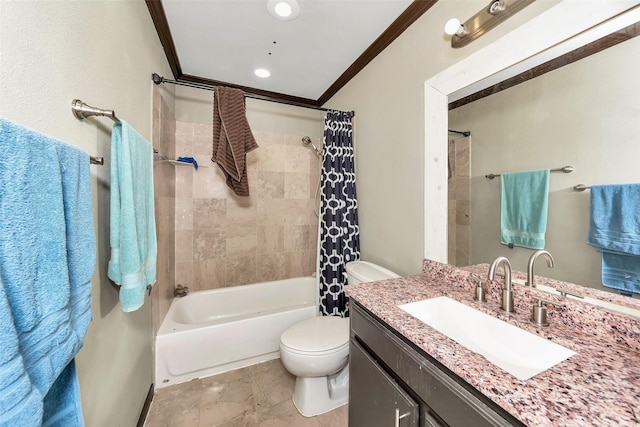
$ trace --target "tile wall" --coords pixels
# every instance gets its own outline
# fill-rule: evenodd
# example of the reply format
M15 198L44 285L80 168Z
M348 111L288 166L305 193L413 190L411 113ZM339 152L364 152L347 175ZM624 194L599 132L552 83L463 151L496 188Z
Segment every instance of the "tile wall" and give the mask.
M253 132L259 148L247 154L247 161L250 197L238 197L226 186L224 177L219 167L210 161L212 146L212 125L176 121L175 156L195 157L200 167L197 171L191 166L175 166L175 284L187 286L193 291L212 289L309 275L315 272L318 219L314 212L316 191L319 177L319 160L310 148L301 145L302 135L289 135L270 132ZM319 145L320 140L313 140L314 144Z
M157 280L152 289L152 300L153 336L155 337L162 321L172 301L175 277L175 265L174 260L175 242L175 168L168 162L154 161L154 189L157 236ZM173 158L175 154L175 135L176 123L174 113L169 107L158 87L154 87L153 94L153 120L152 141L154 148L164 155Z
M470 138L465 137L449 141L449 165L451 176L448 181L449 209L448 214L448 263L459 267L469 265L470 246Z

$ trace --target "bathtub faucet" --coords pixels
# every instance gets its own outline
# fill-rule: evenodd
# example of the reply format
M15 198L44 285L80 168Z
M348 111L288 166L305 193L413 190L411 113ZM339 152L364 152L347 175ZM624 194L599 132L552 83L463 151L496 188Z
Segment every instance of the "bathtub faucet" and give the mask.
M174 290L174 297L183 297L187 295L189 291L189 288L182 285L178 284L176 288Z

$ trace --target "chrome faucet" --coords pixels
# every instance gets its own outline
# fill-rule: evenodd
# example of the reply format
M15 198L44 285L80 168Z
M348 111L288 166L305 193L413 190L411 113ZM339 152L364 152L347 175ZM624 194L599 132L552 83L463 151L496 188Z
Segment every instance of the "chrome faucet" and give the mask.
M548 267L553 268L554 266L554 260L552 256L548 251L544 250L538 250L531 255L528 262L527 271L527 281L525 282L525 286L535 287L534 266L535 262L540 255L543 255L546 259Z
M174 290L174 297L183 297L187 295L189 291L189 288L179 284L178 285Z
M502 264L504 271L504 285L502 291L502 301L501 306L502 310L509 312L515 312L514 303L513 291L511 279L511 265L506 257L500 256L493 261L488 272L488 279L493 281L495 277L496 268Z

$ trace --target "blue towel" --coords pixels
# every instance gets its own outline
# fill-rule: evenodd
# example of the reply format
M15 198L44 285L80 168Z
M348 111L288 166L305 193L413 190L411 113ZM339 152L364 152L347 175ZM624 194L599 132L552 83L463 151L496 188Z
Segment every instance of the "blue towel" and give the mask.
M111 164L111 194L110 233L111 257L108 267L108 277L120 286L120 302L124 312L134 311L142 306L146 287L154 284L156 279L156 269L157 249L154 206L153 169L153 147L127 123L123 121L115 124L112 131Z
M0 426L37 425L57 416L55 409L44 413L48 393L80 348L91 317L91 278L95 268L96 252L90 184L89 156L77 148L0 118L0 334L2 339L0 349ZM80 423L68 425L83 425L75 372L63 374L66 379L57 388L55 408L75 408Z
M543 249L545 244L545 237L547 221L549 182L549 169L501 174L501 243L533 249Z
M625 184L623 185L597 185L591 187L591 213L588 243L602 253L602 281L605 286L625 292L640 293L640 184Z

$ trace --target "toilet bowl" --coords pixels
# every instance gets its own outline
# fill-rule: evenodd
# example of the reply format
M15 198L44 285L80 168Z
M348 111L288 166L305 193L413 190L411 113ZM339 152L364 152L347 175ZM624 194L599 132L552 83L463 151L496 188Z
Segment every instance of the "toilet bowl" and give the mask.
M349 319L332 316L322 316L305 320L289 328L281 335L280 346L281 361L286 369L296 377L293 398L293 403L303 416L310 417L324 413L348 403L349 353ZM356 261L346 264L348 283L352 284L401 277L396 274L380 266L364 261Z

